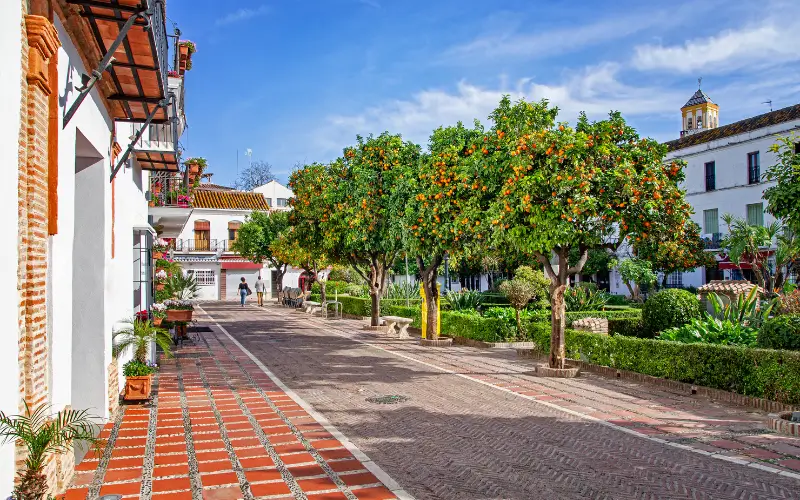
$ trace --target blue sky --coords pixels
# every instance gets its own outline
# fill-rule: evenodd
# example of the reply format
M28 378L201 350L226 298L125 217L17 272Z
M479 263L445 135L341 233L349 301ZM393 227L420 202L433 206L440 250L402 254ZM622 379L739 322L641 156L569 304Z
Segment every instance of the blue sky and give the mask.
M253 149L253 159L269 162L282 182L297 163L332 160L358 135L390 130L423 145L435 126L476 119L483 121L504 93L531 99L547 98L561 109L560 119L573 122L581 110L598 119L617 109L643 134L663 141L677 137L680 129L679 109L697 88L697 77L703 77L703 89L720 107L720 123L724 124L770 110L763 102L771 98L774 110L800 102L800 2L788 0L739 1L597 1L539 0L494 2L462 0L242 0L223 2L212 0L169 0L168 17L199 47L186 78L189 129L182 139L188 156L206 156L216 183L231 184L235 180L238 148L240 167L246 163L245 148Z

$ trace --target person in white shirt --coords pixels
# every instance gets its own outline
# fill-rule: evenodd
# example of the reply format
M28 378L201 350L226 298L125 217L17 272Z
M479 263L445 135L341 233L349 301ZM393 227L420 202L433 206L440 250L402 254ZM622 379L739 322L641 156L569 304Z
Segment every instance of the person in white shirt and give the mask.
M258 306L263 306L263 297L266 290L266 284L262 278L260 274L255 283L255 289L257 294L258 302Z

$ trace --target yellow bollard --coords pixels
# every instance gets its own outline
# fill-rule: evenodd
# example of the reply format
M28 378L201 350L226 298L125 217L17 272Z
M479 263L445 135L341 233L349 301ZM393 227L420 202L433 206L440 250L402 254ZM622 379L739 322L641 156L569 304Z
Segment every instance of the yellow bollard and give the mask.
M427 324L427 310L426 297L424 287L421 283L420 285L420 293L422 298L421 311L421 336L423 339L426 338Z

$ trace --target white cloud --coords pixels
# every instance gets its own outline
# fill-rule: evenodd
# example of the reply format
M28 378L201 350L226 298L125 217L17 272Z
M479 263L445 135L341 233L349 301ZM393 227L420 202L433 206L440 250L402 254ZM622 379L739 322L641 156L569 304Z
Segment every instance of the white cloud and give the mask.
M592 118L603 118L610 110L620 110L626 115L649 115L676 111L685 99L685 92L675 92L649 87L632 87L618 80L619 67L615 64L607 63L587 68L558 83L541 83L526 79L519 80L511 89L501 84L498 88L480 87L461 80L454 92L437 89L424 90L405 100L393 100L367 109L361 113L353 115L337 115L328 117L327 122L315 136L319 141L316 146L329 154L338 154L343 146L354 142L356 134L380 133L385 130L402 134L405 138L424 145L431 133L437 126L455 124L458 120L470 125L476 117L485 123L489 114L497 105L503 94L509 94L514 99L525 98L532 101L546 98L561 109L559 119L574 122L582 110Z
M800 44L800 23L795 22L789 23L774 21L769 21L757 26L751 26L733 30L725 30L711 37L688 40L682 45L665 46L660 44L656 45L645 45L636 47L633 62L634 67L641 70L665 70L689 73L701 70L730 71L750 66L761 67L778 65L788 62L800 60L800 52L797 48ZM792 15L787 17L792 20L796 17Z
M220 18L216 22L217 27L244 21L267 14L269 11L269 6L263 5L255 9L243 8L230 13Z

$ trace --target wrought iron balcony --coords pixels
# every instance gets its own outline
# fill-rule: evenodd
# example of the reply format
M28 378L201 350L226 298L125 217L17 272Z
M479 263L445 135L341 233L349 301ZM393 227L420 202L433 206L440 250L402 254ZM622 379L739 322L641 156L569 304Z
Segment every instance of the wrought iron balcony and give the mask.
M191 208L192 204L192 199L186 188L185 177L183 174L170 172L151 172L150 178L149 197L151 207L166 207Z
M171 249L177 252L230 252L229 248L231 241L226 239L212 239L208 240L196 239L179 239L171 241Z

